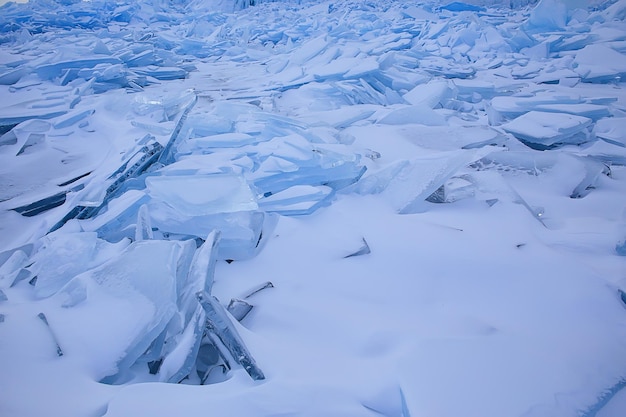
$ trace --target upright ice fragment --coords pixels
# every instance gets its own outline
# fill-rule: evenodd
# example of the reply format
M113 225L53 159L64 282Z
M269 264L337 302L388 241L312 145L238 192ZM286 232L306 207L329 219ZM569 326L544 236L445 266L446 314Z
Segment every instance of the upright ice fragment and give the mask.
M371 250L365 238L362 238L362 246L356 251L345 256L344 257L344 258L348 258L353 257L365 255L371 253Z
M221 304L213 297L203 292L198 292L197 295L198 300L206 312L208 329L216 334L219 339L224 345L233 359L243 367L253 380L261 380L265 379L263 372L259 369L253 357L251 356L236 329L231 322Z
M187 288L182 289L181 293L181 298L188 290L190 303L197 292L202 290L210 295L213 283L218 249L222 233L214 229L206 238L201 247L196 250L189 271L187 279Z
M0 267L0 287L7 288L13 285L18 279L18 277L27 265L29 257L23 250L18 249L14 251Z
M66 307L55 311L55 319L63 321L64 327L59 329L59 339L67 345L67 349L89 358L93 368L94 376L106 383L116 383L163 332L177 312L177 277L187 272L179 270L185 268L186 244L176 241L146 240L132 243L117 256L97 267L78 275L56 295L58 302ZM101 340L107 340L107 344L102 344Z
M426 205L425 200L440 187L460 169L494 151L488 147L478 149L443 152L429 157L416 159L402 169L391 181L383 193L399 213L403 214L416 213L425 210Z
M570 196L572 198L584 198L591 190L595 188L598 178L602 175L610 176L611 172L609 166L591 157L579 158L579 160L585 164L585 175L582 181L575 187Z
M49 331L54 343L56 347L56 351L58 357L63 356L63 352L59 344L55 334L50 326L50 325L45 314L43 313L39 313L38 318L44 323L46 327Z
M146 240L150 240L154 237L149 214L147 206L144 203L139 209L137 213L137 217L135 233L135 241Z
M243 300L237 299L231 299L227 307L227 311L238 321L243 320L248 314L254 306Z

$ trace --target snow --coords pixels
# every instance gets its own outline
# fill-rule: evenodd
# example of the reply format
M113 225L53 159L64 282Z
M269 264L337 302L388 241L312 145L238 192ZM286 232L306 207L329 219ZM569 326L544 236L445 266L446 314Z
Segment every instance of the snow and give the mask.
M182 1L141 0L133 3L34 0L0 5L0 369L0 415L13 416L276 416L329 416L622 417L626 412L626 296L626 95L625 0L395 1Z

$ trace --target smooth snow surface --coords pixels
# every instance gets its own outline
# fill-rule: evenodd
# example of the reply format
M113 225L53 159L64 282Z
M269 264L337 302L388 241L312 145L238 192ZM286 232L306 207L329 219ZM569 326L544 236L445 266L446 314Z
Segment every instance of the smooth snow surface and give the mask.
M626 26L626 0L319 1L143 0L125 4L111 1L36 0L0 5L0 417L239 416L622 417L626 414Z

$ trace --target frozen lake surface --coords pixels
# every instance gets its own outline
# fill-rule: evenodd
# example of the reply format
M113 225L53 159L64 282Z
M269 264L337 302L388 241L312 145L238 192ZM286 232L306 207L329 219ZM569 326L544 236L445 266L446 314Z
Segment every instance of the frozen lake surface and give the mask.
M109 1L36 0L0 7L0 415L78 417L176 416L621 417L626 415L626 157L626 1L526 0L449 2L429 1L276 1L250 5L238 0L138 1L126 4Z

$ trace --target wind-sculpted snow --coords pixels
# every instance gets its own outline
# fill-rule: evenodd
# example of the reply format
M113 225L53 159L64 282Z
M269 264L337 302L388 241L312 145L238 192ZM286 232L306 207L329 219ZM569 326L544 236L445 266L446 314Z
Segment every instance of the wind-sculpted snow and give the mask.
M57 415L122 415L141 408L147 415L169 415L163 386L141 382L201 384L224 415L327 415L597 416L618 399L626 374L624 312L618 294L625 289L626 208L626 46L626 1L529 0L444 2L376 1L140 1L136 2L35 0L0 6L0 334L0 364L6 364L0 384L29 390L24 374L71 369L71 382L88 380L109 390L86 405L62 405ZM8 409L19 415L38 415L15 394ZM184 392L192 416L211 411ZM145 404L133 406L128 392L139 393ZM320 404L311 404L312 391L321 397Z

